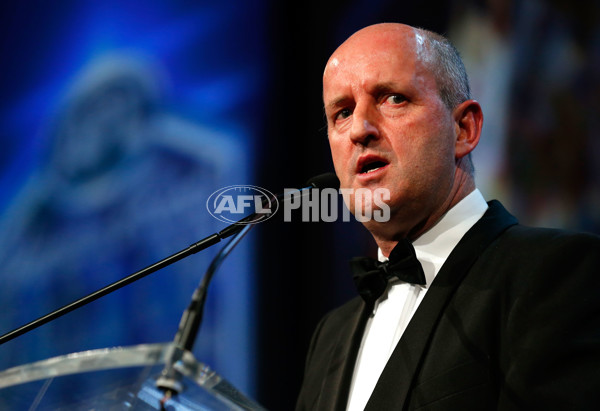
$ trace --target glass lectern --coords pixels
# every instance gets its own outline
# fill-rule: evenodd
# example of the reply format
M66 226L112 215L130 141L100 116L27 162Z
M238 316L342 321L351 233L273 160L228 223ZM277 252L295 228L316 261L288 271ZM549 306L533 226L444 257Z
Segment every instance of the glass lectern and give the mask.
M207 366L197 361L190 352L181 350L171 343L163 343L94 350L65 355L13 368L0 372L0 410L28 410L32 411L55 410L167 410L265 410L245 396ZM165 401L164 391L158 388L156 383L168 366L171 375L177 375L178 394Z

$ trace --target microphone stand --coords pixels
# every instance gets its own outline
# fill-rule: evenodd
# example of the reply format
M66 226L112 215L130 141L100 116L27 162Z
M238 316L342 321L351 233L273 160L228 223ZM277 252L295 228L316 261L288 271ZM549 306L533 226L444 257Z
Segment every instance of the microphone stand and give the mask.
M0 345L41 326L146 276L213 245L224 239L236 234L213 260L194 295L190 304L183 315L173 344L174 350L168 358L165 367L157 380L156 385L166 393L160 403L162 410L166 401L173 395L181 391L182 387L180 382L181 374L175 370L174 365L183 358L186 352L191 353L201 322L209 283L221 263L255 223L267 219L267 213L254 213L205 238L172 255L126 277L20 327L0 336ZM339 181L334 173L327 173L312 178L307 182L308 186L298 190L303 197L311 188L339 188ZM281 198L285 200L284 195L277 195L276 198Z
M265 219L266 214L256 213L254 213L234 223L217 233L211 235L168 257L109 285L62 307L33 321L0 336L0 345L41 326L123 287L189 256L205 249L236 233L240 232L246 225L259 222ZM334 173L326 173L318 176L314 177L307 182L308 187L304 187L298 191L301 191L312 188L331 187L339 188L339 181ZM277 195L278 199L283 195ZM256 219L259 214L260 218Z
M216 233L211 235L168 257L132 274L109 285L73 302L7 333L0 337L0 345L41 326L85 305L117 290L146 276L170 265L180 260L205 249L236 233L240 232L243 228L249 225L248 223L252 218L256 218L256 214L252 214Z
M193 295L189 305L182 315L178 329L173 342L173 348L166 361L165 366L162 371L156 382L156 386L165 392L164 396L160 401L160 409L163 410L166 402L175 394L179 393L184 389L180 381L182 376L174 367L177 362L181 361L186 352L191 353L202 321L204 307L207 296L208 287L215 273L223 261L253 226L254 225L248 224L235 235L220 251L214 258Z
M201 324L209 284L216 271L224 260L250 229L253 225L249 224L238 232L214 258L206 272L199 286L195 291L188 307L182 315L177 333L174 339L172 349L168 356L164 367L155 384L160 389L165 393L159 404L161 411L166 409L165 405L168 400L183 390L181 382L182 374L175 369L175 365L180 362L185 362L186 355L190 355ZM339 188L339 181L334 173L326 173L312 178L306 184L307 186L298 191L303 198L312 188L331 187ZM289 200L289 196L285 197L285 193L273 197L284 201ZM256 218L259 214L261 219L267 216L263 214L256 213L245 218Z

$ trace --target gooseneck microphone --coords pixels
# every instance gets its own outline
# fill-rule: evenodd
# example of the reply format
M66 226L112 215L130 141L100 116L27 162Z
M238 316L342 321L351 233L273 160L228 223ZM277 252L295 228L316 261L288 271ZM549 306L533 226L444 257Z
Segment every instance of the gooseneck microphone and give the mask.
M166 393L160 403L161 409L164 409L164 404L174 395L178 394L182 389L180 381L181 376L173 367L187 351L191 353L200 328L209 285L216 271L223 261L251 228L253 224L246 224L221 250L214 258L193 295L190 303L181 318L178 330L173 342L175 348L156 382L156 386ZM334 173L326 173L314 177L307 181L304 188L298 191L307 192L312 189L339 188L339 181ZM289 200L289 195L281 194L274 197L284 202ZM257 217L257 212L241 220L251 221ZM226 229L234 230L231 226Z
M193 297L191 302L181 319L179 329L175 338L175 344L188 351L192 351L194 342L202 320L203 309L209 284L214 274L222 262L254 224L247 224L242 229L238 230L237 235L230 240L213 259ZM327 188L339 188L339 181L334 173L326 173L314 177L308 180L301 192L314 188L322 189ZM280 194L276 196L279 200L286 201L290 198L284 194ZM257 212L243 219L250 220L257 217Z
M330 172L328 173L321 174L313 177L307 181L306 185L312 188L324 189L327 188L339 189L340 185L340 182L338 178L335 173Z
M339 189L340 183L335 173L330 172L328 173L324 173L313 177L306 182L305 186L297 191L303 193L307 193L309 190L314 188L319 189L332 188L336 190ZM256 223L264 221L269 216L266 214L262 214L258 212L251 214L219 232L220 238L226 238L240 231L244 225L249 224L249 222ZM274 196L276 199L284 202L289 200L289 196L285 193L280 193ZM263 202L263 206L265 205L267 198Z
M211 235L166 258L75 301L7 333L0 337L0 345L41 326L104 296L109 294L148 275L168 266L180 260L205 249L241 231L246 227L251 226L249 222L256 223L266 219L267 214L255 213L234 223L217 233ZM339 183L334 173L328 173L311 178L303 190L314 188L339 187ZM285 199L285 194L280 194L276 197Z

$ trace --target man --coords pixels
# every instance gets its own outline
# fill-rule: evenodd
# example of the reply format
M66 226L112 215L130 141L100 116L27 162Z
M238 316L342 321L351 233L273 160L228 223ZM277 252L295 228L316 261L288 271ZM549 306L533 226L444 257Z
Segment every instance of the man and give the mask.
M470 154L479 142L483 118L479 104L471 99L465 70L454 48L440 35L399 24L379 24L359 30L337 49L327 63L323 78L323 93L330 145L335 169L343 189L389 189L390 221L369 220L363 223L378 244L380 261L391 259L384 270L360 261L354 262L357 283L363 285L361 270L390 282L377 291L360 289L361 295L325 317L318 326L309 350L303 386L297 404L297 410L390 410L409 409L438 410L507 409L591 409L600 403L600 277L595 275L600 264L600 240L596 236L522 227L496 200L487 204L475 186ZM400 280L401 274L387 275L396 267L408 267L416 281ZM346 202L352 212L375 205L349 197Z

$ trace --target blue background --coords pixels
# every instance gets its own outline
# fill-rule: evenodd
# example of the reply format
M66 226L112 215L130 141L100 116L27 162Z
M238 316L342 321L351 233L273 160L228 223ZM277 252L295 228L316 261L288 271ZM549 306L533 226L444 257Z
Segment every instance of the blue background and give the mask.
M0 161L0 227L1 305L0 327L4 333L138 270L226 227L209 216L204 205L209 194L222 186L254 182L252 161L261 109L258 103L266 80L264 14L261 3L165 1L100 1L19 2L3 5L0 121L2 125ZM174 337L180 317L216 250L209 249L0 347L0 368L87 349L167 341ZM228 276L216 276L195 354L245 392L255 396L253 309L252 241L247 239L222 266Z

